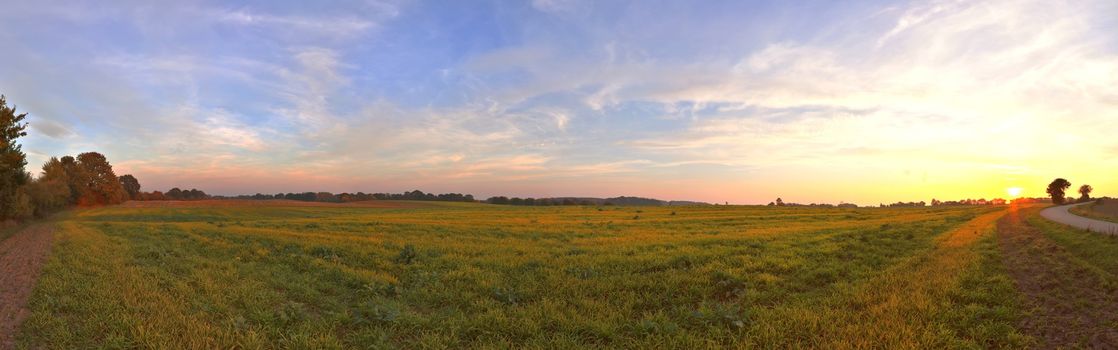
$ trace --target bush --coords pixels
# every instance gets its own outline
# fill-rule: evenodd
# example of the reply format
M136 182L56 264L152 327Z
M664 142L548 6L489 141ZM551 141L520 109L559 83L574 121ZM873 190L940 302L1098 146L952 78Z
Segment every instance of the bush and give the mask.
M63 181L56 179L46 180L38 179L24 187L24 190L30 198L33 205L34 216L42 217L48 214L65 208L69 203L71 193L67 184Z
M413 245L409 244L405 245L394 260L397 263L406 265L410 264L414 262L418 255L416 248Z
M22 187L12 199L12 207L10 211L11 218L18 219L26 219L32 217L35 213L35 206L30 197Z

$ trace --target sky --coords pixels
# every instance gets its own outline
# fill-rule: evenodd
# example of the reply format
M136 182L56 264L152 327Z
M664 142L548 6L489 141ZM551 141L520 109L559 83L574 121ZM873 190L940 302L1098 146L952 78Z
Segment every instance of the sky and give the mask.
M880 203L1008 196L1007 188L1021 188L1021 196L1044 196L1045 185L1057 176L1093 185L1097 194L1118 195L1118 4L1114 0L871 1L634 1L588 0L478 1L22 1L0 0L0 92L29 117L30 135L22 140L33 173L50 157L96 150L108 156L118 174L134 174L146 191L183 187L224 195L308 191L355 192L462 192L480 196L632 196L762 205L780 196L787 202Z

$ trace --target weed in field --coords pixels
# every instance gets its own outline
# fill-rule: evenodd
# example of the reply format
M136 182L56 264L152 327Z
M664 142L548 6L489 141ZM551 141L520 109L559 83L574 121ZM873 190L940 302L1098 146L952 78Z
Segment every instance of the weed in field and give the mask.
M355 323L359 325L370 324L389 324L396 323L401 316L402 312L399 307L392 302L379 299L374 299L360 304L356 312L355 319Z
M691 320L695 325L703 327L744 328L748 319L748 312L735 304L730 304L715 303L711 304L704 304L698 309L691 312Z
M402 250L398 254L395 258L394 261L399 264L409 265L414 262L418 255L416 249L413 245L409 244L404 246Z
M747 291L747 286L744 280L721 271L717 271L712 276L711 280L715 287L714 291L715 293L714 297L720 300L727 301L737 299L745 295Z
M518 291L512 288L506 287L497 287L492 289L492 295L494 299L504 304L509 305L515 305L523 299L523 295Z

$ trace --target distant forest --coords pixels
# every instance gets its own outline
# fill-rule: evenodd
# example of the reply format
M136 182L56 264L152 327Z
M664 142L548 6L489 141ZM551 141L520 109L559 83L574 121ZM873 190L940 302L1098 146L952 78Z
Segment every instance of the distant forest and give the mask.
M377 200L403 200L426 201L467 202L476 202L471 194L450 193L440 194L428 193L418 190L401 193L366 193L362 192L334 194L330 192L312 192L267 194L243 195L231 197L218 196L214 199L243 199L266 200L278 199L319 202L333 202L338 203Z
M426 193L420 190L414 190L401 193L363 193L365 192L335 194L330 192L312 192L267 194L243 195L230 197L218 196L212 197L216 199L289 200L341 203L374 200L402 200L425 201L464 202L478 202L501 205L538 206L586 205L662 206L669 205L707 205L707 203L686 201L666 201L648 198L622 196L610 198L569 197L549 198L526 198L499 196L491 197L485 200L479 201L472 194L446 193L442 194Z
M488 198L485 203L495 204L537 206L570 205L608 205L641 206L658 206L701 205L709 205L708 203L687 201L666 201L649 198L623 196L610 198L568 197L544 198L525 198L497 196Z

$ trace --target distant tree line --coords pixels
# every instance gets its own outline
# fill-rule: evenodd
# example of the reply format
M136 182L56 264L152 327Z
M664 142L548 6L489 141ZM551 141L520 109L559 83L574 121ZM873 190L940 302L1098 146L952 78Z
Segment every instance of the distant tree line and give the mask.
M534 198L524 198L514 197L496 196L485 199L485 202L490 204L505 205L532 206L563 206L586 205L594 205L596 204L588 200L577 200L569 198L561 199L542 198L538 199ZM601 204L604 205L614 205L614 203L610 201L606 201Z
M954 201L941 201L937 199L932 199L930 203L922 201L914 202L898 202L889 204L881 203L877 207L912 207L939 206L964 206L987 205L1006 205L1008 201L1001 198L997 198L989 200L984 199L966 199ZM829 204L818 204L814 203L808 204L790 203L784 202L782 198L778 198L767 205L769 206L808 207L824 207L855 208L859 206L849 203L841 203L837 205Z
M585 198L566 197L562 198L527 198L500 196L496 196L480 201L470 194L452 193L437 194L424 192L419 190L414 190L401 193L363 193L365 192L335 194L330 192L313 192L268 194L258 193L253 195L223 196L215 196L216 199L237 199L270 200L278 199L317 202L327 202L342 203L375 200L401 200L424 201L465 202L479 202L498 205L511 205L526 206L623 205L631 206L638 205L654 206L669 205L708 205L706 203L683 201L663 201L654 199L637 197Z
M827 203L818 203L802 204L793 202L789 203L784 202L782 198L777 198L777 199L767 204L767 206L805 207L838 208L855 208L859 207L855 204L842 202L836 205Z
M963 206L986 205L1004 205L1009 204L1007 200L1001 198L997 198L989 200L983 198L979 199L966 199L954 201L941 201L937 199L932 199L931 204L933 206Z
M486 204L497 205L522 206L654 206L709 206L704 202L680 200L671 200L671 201L649 198L624 196L608 198L570 197L546 198L526 198L497 196L485 199Z
M213 197L203 191L195 189L183 190L176 187L164 192L159 191L147 192L140 192L137 196L132 199L137 200L148 201L157 200L175 200L184 201L209 199Z
M243 195L231 197L217 197L225 199L244 199L267 200L279 199L315 202L331 202L338 203L377 200L403 200L426 201L467 202L476 202L472 194L448 193L441 194L427 193L417 190L400 193L366 193L362 192L334 194L330 192L312 192L267 194Z

